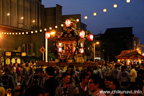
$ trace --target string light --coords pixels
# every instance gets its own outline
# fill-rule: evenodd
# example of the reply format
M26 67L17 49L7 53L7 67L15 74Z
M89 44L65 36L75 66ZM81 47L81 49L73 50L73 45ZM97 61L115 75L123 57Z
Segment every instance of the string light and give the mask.
M104 7L103 12L107 12L107 9L105 8Z
M85 16L84 19L87 19L89 17Z
M21 20L25 19L23 18L25 17L21 17Z
M61 27L63 27L63 24L61 24Z
M24 32L21 33L24 34Z
M35 20L31 21L34 23L35 23Z
M11 36L11 33L10 34Z
M116 8L117 8L117 4L114 4L113 7Z
M56 30L58 27L59 26L55 26Z
M35 34L36 33L39 31L35 30Z
M25 33L28 34L28 32Z
M42 32L42 29L40 29L40 32Z
M98 14L95 12L92 14L95 16Z
M130 0L126 0L127 3L130 3Z
M7 13L7 16L10 16L10 13Z
M31 34L33 34L33 31L31 31Z
M18 34L17 32L16 35Z
M50 30L52 30L52 27L49 27Z
M19 34L20 35L21 35L20 31Z
M77 22L79 22L79 19L76 19Z
M11 34L14 35L14 33Z
M45 31L47 31L46 27L44 30Z

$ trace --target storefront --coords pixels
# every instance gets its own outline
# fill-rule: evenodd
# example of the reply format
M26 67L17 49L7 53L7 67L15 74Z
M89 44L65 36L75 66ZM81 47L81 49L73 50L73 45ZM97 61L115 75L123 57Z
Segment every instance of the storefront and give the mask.
M5 52L4 57L4 63L7 64L14 63L12 64L17 63L19 64L22 63L22 57L26 56L26 52Z

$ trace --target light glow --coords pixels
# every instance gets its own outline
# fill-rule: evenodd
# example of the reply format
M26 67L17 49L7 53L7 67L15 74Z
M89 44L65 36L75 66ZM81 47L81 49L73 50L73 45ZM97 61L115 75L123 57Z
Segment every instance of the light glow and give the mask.
M86 17L85 15L84 19L88 19L87 15Z
M92 14L95 16L98 14L95 12Z
M104 10L103 8L103 12L107 12L107 11L106 7Z

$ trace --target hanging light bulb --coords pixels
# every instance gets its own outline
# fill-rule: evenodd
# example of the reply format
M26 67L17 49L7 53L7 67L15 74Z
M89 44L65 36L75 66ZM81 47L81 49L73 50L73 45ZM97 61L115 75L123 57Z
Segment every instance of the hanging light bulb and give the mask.
M21 35L21 33L18 34Z
M42 32L42 29L40 29L40 32Z
M35 33L37 33L37 30L35 30Z
M25 17L21 17L21 20L25 19L23 18Z
M45 31L47 31L46 27L44 30Z
M84 19L87 19L89 17L85 16Z
M31 34L33 34L33 31L31 31Z
M14 35L14 33L11 34Z
M63 24L61 24L61 27L63 27Z
M104 7L103 12L107 12L107 9L105 8Z
M58 27L59 26L55 26L56 30Z
M79 22L79 19L76 19L77 22Z
M11 33L10 34L11 36Z
M28 32L25 33L28 34Z
M24 35L24 32L21 33Z
M7 13L7 16L10 16L10 13Z
M35 23L35 20L32 20L33 23Z
M114 4L113 7L116 8L117 8L117 4Z
M17 32L16 35L18 34Z
M130 3L130 0L126 0L127 3Z
M92 14L95 16L98 14L95 12Z
M50 30L52 30L52 27L49 27Z

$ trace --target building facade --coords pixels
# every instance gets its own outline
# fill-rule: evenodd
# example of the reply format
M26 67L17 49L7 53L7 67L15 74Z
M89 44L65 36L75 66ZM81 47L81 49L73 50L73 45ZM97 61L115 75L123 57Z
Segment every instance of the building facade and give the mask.
M78 28L80 28L81 23L81 16L80 14L72 15L62 15L62 6L58 5L55 6L57 7L49 8L44 8L44 5L41 4L41 0L0 0L0 32L2 36L1 35L0 45L0 49L5 51L26 52L27 56L35 56L41 58L42 58L42 53L40 52L40 48L43 47L45 47L45 32L47 32L43 30L46 28L48 32L49 30L50 32L49 27L56 30L56 32L62 32L63 30L62 26L61 28L61 24L63 24L66 19L70 18L79 19ZM56 29L55 26L58 26ZM39 31L42 30L42 32ZM29 32L28 33L28 34L25 33Z

